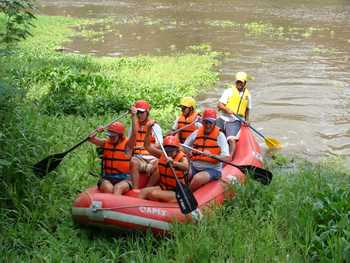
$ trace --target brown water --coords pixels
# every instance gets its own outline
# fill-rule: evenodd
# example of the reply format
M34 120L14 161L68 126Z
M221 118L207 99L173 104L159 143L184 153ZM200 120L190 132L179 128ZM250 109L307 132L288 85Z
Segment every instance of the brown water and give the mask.
M291 155L299 155L312 160L335 155L345 156L349 162L350 152L350 0L278 1L247 0L243 1L142 1L60 1L46 0L41 2L41 12L50 15L67 15L103 19L104 23L97 25L95 29L104 32L93 39L78 38L66 46L70 51L112 56L132 56L141 54L162 55L184 50L188 46L208 43L214 50L227 53L220 69L220 79L214 88L198 97L201 106L211 106L215 107L226 85L234 80L234 74L238 71L246 71L256 78L249 85L253 98L253 108L251 118L252 125L266 135L279 139L284 145L282 152Z

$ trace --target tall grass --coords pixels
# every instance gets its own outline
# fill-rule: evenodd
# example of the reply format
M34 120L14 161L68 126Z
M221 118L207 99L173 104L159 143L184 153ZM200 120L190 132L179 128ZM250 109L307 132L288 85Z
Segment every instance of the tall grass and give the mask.
M32 164L50 154L63 151L83 138L98 125L110 121L114 115L126 108L134 99L144 97L153 103L152 114L166 130L174 116L178 98L185 94L193 95L210 86L217 77L211 67L218 62L211 53L197 54L180 54L175 57L142 57L113 59L61 54L55 53L51 50L73 32L65 26L80 23L69 18L50 18L39 18L40 30L58 33L47 38L38 31L33 39L25 41L12 56L1 57L0 77L8 83L0 85L0 244L1 250L0 261L5 262L237 262L349 262L350 255L349 230L349 172L339 163L301 164L298 170L288 173L279 168L274 168L274 181L270 186L264 187L249 181L245 186L237 188L237 198L216 209L197 225L185 224L175 224L170 235L156 238L151 233L122 235L96 229L81 229L73 224L70 213L71 204L78 193L96 182L96 178L89 175L89 171L96 170L94 146L86 144L67 156L58 169L42 179L34 176L31 171Z

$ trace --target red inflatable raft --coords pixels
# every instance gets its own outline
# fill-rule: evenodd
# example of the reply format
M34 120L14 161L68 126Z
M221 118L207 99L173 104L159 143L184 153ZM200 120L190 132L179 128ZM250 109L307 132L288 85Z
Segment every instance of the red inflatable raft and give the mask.
M94 186L79 195L75 201L72 210L72 215L75 222L82 225L91 225L126 230L150 230L155 233L170 231L171 223L175 220L179 222L194 221L198 219L195 216L190 214L186 215L182 214L177 203L168 203L138 199L138 190L132 190L122 196L116 196L112 194L102 193ZM220 180L211 182L195 191L194 195L198 203L199 211L211 204L222 204L225 198L232 198L234 194L228 184L238 182L243 183L245 179L245 175L238 169L230 165L225 165L222 171L222 177ZM237 143L236 152L233 161L234 164L241 165L250 165L262 167L262 163L261 150L249 128L242 125L240 139ZM144 176L142 180L143 185L147 184Z

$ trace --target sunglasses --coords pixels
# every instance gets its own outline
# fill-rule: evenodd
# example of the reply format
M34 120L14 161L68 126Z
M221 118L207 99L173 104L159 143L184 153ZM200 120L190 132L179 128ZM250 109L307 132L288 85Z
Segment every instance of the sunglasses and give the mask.
M189 108L190 108L192 107L183 106L185 105L180 105L181 110L183 111Z
M147 112L145 111L137 111L136 114L141 115L141 114Z
M211 120L203 120L203 123L206 125L210 125L215 124L215 121Z
M168 155L171 155L179 149L176 147L168 146L164 146L164 149Z

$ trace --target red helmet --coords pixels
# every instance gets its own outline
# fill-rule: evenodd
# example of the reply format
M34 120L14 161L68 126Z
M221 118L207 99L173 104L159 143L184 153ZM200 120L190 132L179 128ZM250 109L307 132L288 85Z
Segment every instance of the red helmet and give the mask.
M211 120L215 121L217 117L217 114L215 109L211 108L205 108L203 112L202 120L203 118L203 120L208 119L206 120Z
M178 147L180 143L179 139L175 136L172 135L165 137L163 141L163 145L166 146L174 146Z
M125 129L124 125L120 122L115 122L111 124L110 124L107 129L110 132L120 134L124 134L125 130Z
M134 107L139 111L149 111L151 108L150 104L147 101L143 100L139 100L134 103Z

